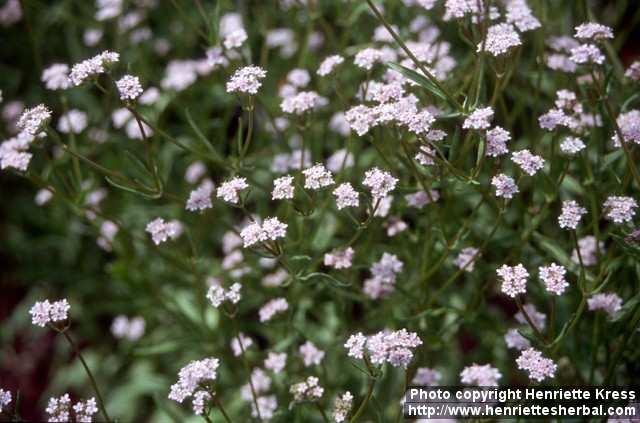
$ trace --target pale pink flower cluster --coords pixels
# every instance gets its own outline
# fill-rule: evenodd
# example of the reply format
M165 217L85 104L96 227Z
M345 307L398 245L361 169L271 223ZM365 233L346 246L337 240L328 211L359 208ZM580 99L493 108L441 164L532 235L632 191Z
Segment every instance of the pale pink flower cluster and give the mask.
M207 209L212 208L212 203L211 196L214 190L214 186L212 182L206 179L200 186L191 192L185 206L186 210L193 211L202 211Z
M45 84L45 88L49 90L63 90L67 89L71 86L71 82L69 78L69 67L67 64L55 63L46 68L43 72L41 78L42 82Z
M577 227L583 215L587 213L587 210L579 205L576 201L570 200L562 202L562 211L558 219L559 224L560 228L564 229L568 229L575 230Z
M305 401L313 402L317 401L323 396L324 392L324 388L319 385L319 379L313 376L309 376L306 380L292 385L290 388L290 392L293 396L294 402L307 402Z
M258 66L246 66L235 71L228 82L227 81L226 89L228 93L241 93L253 95L256 95L259 89L262 85L262 80L266 77L267 73L264 69Z
M390 254L385 252L379 261L374 263L370 269L372 276L364 281L363 292L372 299L378 299L383 298L389 295L394 291L397 275L402 271L404 264L400 261L396 255Z
M594 64L603 65L605 58L600 49L596 45L592 44L584 44L579 46L572 49L570 59L573 62L578 65L585 64Z
M414 356L413 350L418 347L423 343L416 333L409 332L405 328L395 331L384 330L370 336L366 336L361 333L357 333L349 337L344 346L348 349L348 356L357 359L363 359L365 352L373 365L380 365L388 363L395 367L407 368Z
M317 190L334 184L333 176L330 171L327 170L323 164L319 163L311 167L302 171L302 172L305 177L305 181L304 188L306 189Z
M350 183L346 182L341 184L335 189L334 188L333 194L336 198L336 205L339 211L347 207L359 207L359 193L354 189Z
M366 48L356 53L354 60L354 64L359 67L366 70L371 70L374 64L379 63L383 63L385 60L390 58L389 55L396 56L388 50L379 49L371 48Z
M142 87L139 79L137 76L129 75L125 75L116 82L116 86L118 90L120 95L120 99L124 101L133 101L137 99L144 91Z
M609 196L603 204L606 219L618 224L632 221L635 214L635 210L638 206L636 200L630 197L620 196Z
M460 374L461 383L469 385L472 385L484 387L491 387L498 386L498 381L502 376L501 372L497 369L488 364L483 365L473 364L473 365L465 367Z
M411 383L415 385L426 386L438 386L442 378L441 372L435 369L430 368L426 367L419 367L416 371L415 375L412 380Z
M633 109L625 113L620 113L616 120L624 141L625 142L633 142L640 145L640 110ZM615 146L620 147L621 145L620 140L617 133L613 133L612 139Z
M574 248L572 251L571 259L575 264L580 264L580 258L582 259L582 263L585 266L591 266L597 264L598 249L601 255L604 250L604 242L601 241L597 242L594 236L589 235L578 240L578 246L580 253L580 257Z
M32 324L43 327L50 323L62 321L66 320L68 317L68 313L70 306L66 298L51 303L47 300L35 303L32 307L29 312L32 318Z
M217 370L220 364L217 358L210 357L204 359L192 361L181 369L178 374L178 381L170 387L170 391L168 398L181 404L187 398L193 396L200 390L212 389L211 384L217 379Z
M272 371L276 374L282 372L286 365L287 354L283 352L284 353L269 352L268 356L264 361L264 367Z
M579 152L583 150L586 146L580 138L574 137L569 136L564 138L560 145L560 148L562 152L568 155L575 155Z
M146 230L151 236L154 244L158 245L170 239L176 239L183 233L182 224L176 220L165 222L164 218L157 218L147 224Z
M586 132L587 128L597 126L601 126L602 122L600 115L593 115L585 113L583 105L578 100L577 96L574 92L567 90L560 90L556 92L555 107L539 117L538 121L541 128L551 131L558 127L565 127L575 133L582 134Z
M58 122L57 129L62 133L71 133L78 134L82 132L87 126L88 122L87 114L86 113L76 109L72 109L67 112L61 116Z
M338 269L344 269L352 267L352 262L354 251L352 247L348 247L344 249L336 249L331 252L324 255L324 265Z
M95 398L91 398L85 401L78 401L71 408L71 401L68 394L65 394L57 398L54 397L50 398L47 404L46 412L49 416L47 421L52 422L67 422L71 421L71 409L73 409L76 422L93 422L93 416L99 412Z
M504 174L498 174L492 178L491 183L495 188L497 197L501 197L507 199L513 198L513 195L519 192L518 187L515 182L512 178Z
M364 135L372 128L378 125L384 125L394 123L407 129L417 135L428 135L435 118L431 112L425 109L420 111L417 104L418 98L411 94L394 101L378 104L372 107L368 107L364 105L357 105L346 111L345 118L350 127L360 136ZM389 91L385 89L385 94L388 95ZM393 84L392 87L398 87Z
M293 86L297 88L301 88L305 87L310 83L311 79L309 73L306 69L296 68L290 71L287 75L287 81Z
M484 49L493 55L497 57L507 53L509 50L522 44L520 37L514 26L508 23L501 23L490 26L487 32L486 39L484 43ZM477 47L477 52L481 52L483 48L483 44L481 41Z
M315 365L319 365L325 356L325 352L317 348L315 344L311 341L307 341L299 347L299 352L302 358L305 367L309 367Z
M297 115L302 115L307 112L323 106L327 104L328 100L317 93L313 91L303 91L291 96L288 96L284 98L280 105L282 112Z
M44 128L51 118L52 115L50 110L45 104L41 104L29 109L25 109L22 113L17 122L17 127L24 133L33 136L38 135Z
M259 313L260 322L266 322L271 320L276 314L284 312L289 308L288 301L284 298L276 298L271 300L266 303L260 308Z
M0 169L13 168L20 171L26 171L29 165L33 155L27 151L34 139L34 136L22 131L16 136L5 141L0 144Z
M89 59L83 61L74 65L70 71L69 78L73 84L73 85L78 86L89 80L88 79L96 77L101 74L106 72L111 65L119 61L119 54L111 51L103 51L103 52Z
M552 262L549 266L543 266L539 267L539 278L544 284L547 291L557 295L562 295L569 285L565 279L566 269L562 266Z
M480 130L489 128L494 115L493 109L489 105L489 107L475 109L464 121L462 127L465 129L473 129Z
M344 62L344 58L339 55L333 55L325 58L321 63L316 73L320 76L326 76L333 72L336 67Z
M497 269L497 273L502 281L501 291L505 294L513 298L515 298L518 294L522 294L526 293L526 284L529 274L522 264L519 264L515 266L510 266L504 265Z
M334 406L332 414L333 418L336 423L341 423L345 421L352 408L354 397L348 390L341 395L337 396L334 401Z
M607 313L611 318L621 309L622 305L622 299L615 293L599 293L591 296L587 301L589 310L592 311L601 310Z
M522 351L520 355L516 360L516 363L519 369L527 371L530 379L540 382L547 378L553 378L557 369L557 365L551 359L543 357L541 352L529 347L528 349Z
M12 395L10 391L0 388L0 413L4 410L5 410L7 406L11 403L12 399Z
M365 172L365 177L363 181L363 185L369 188L374 199L375 202L386 196L395 189L398 179L394 177L388 172L381 170L375 166L374 168L370 169Z
M253 340L249 337L245 336L241 331L238 335L231 340L230 345L234 356L237 357L243 355L243 351L246 352L249 347L253 345Z
M71 400L68 394L65 394L58 398L53 397L48 400L47 406L45 410L48 415L48 422L66 422L70 421L70 414Z
M575 37L582 40L592 40L597 41L607 39L614 39L613 30L609 27L598 23L588 22L575 27Z
M124 315L118 315L113 321L111 327L111 331L115 338L126 339L130 341L136 341L144 335L145 329L145 321L143 317L137 316L130 318Z
M294 177L290 175L287 175L282 177L275 179L273 183L274 187L272 191L272 200L290 199L294 199L294 187L293 185Z
M435 190L430 190L429 192L425 191L420 191L410 194L406 194L404 197L410 207L421 209L425 206L434 202L436 202L440 199L440 195L439 191Z
M272 240L274 241L278 239L286 236L286 230L288 225L279 221L278 217L266 218L261 226L258 222L251 223L243 229L240 234L241 238L242 238L244 247L249 247L257 243Z
M635 61L626 69L625 74L625 76L633 81L637 82L640 81L640 61Z
M415 156L415 160L419 163L424 166L430 166L435 164L434 157L436 157L436 151L429 146L423 145L419 147L419 150Z
M468 14L474 15L473 18L481 17L484 9L484 5L482 1L472 0L445 0L445 13L442 19L446 21L453 19L459 19L464 18Z
M466 247L461 250L458 255L454 261L454 263L458 268L467 272L473 272L475 264L475 262L479 257L479 249L472 247Z
M242 288L241 284L236 282L227 289L223 287L218 283L213 283L209 288L206 295L212 305L217 308L221 306L224 302L228 302L232 304L237 304L241 300L241 296L240 292Z
M512 139L510 133L500 126L497 126L486 132L486 154L491 157L497 157L505 154L509 151L506 143Z
M532 154L529 150L525 149L512 153L511 159L515 163L526 173L531 176L535 175L536 173L544 167L545 162L543 158L537 155Z
M524 32L536 29L541 27L541 23L533 14L526 1L527 0L510 0L505 4L506 12L506 21L513 24L518 28L519 31Z
M76 422L91 422L94 415L98 413L98 409L97 404L95 399L93 397L85 401L79 401L74 404L73 409L75 413L75 418Z
M240 177L236 177L224 182L217 188L217 192L216 194L217 198L222 198L226 202L234 204L238 204L240 199L238 193L243 190L249 187L246 181L246 178Z
M523 350L530 347L530 342L524 337L519 333L517 329L511 329L507 331L504 337L507 347L519 350Z

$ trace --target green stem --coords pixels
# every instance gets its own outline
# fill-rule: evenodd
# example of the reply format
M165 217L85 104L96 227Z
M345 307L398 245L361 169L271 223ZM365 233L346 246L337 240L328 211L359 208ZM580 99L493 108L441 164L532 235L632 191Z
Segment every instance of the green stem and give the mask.
M447 99L457 110L461 110L463 108L440 83L426 68L406 45L380 12L371 0L366 0L367 3L376 16L407 55L424 75L445 95Z
M546 342L544 337L538 328L530 317L526 310L523 306L521 301L519 297L516 296L515 301L519 310L523 315L525 319L529 325L532 329L537 338L544 344Z
M221 402L217 396L214 396L214 402L227 423L232 423L232 421L224 408Z
M255 388L252 379L252 375L246 355L243 343L238 330L237 320L233 319L234 325L236 329L237 336L236 337L241 350L243 363L246 370L249 376L249 384L252 396L252 398L256 411L259 420L262 420L257 400L257 396Z
M61 332L64 336L70 345L73 350L80 360L89 378L97 398L99 407L103 416L107 422L112 422L106 410L102 396L98 388L97 384L93 375L78 348L66 330L62 330Z
M355 423L363 413L366 408L369 401L372 395L375 386L376 380L375 378L370 378L369 384L368 391L365 398L361 403L356 412L352 417L348 423Z
M314 402L315 405L321 414L325 423L330 423L330 420L326 414L326 413L319 403L318 402Z

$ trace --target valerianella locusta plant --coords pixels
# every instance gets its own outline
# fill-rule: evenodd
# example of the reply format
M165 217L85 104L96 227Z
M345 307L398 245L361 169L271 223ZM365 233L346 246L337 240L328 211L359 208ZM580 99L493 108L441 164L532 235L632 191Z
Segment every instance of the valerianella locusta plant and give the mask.
M624 388L637 384L638 296L640 157L640 63L637 1L391 0L160 1L156 0L34 1L0 0L3 57L0 93L0 152L2 263L1 338L6 350L0 365L0 420L102 421L339 422L400 421L413 401L404 397L409 385L468 389L473 387ZM516 421L542 417L514 415Z

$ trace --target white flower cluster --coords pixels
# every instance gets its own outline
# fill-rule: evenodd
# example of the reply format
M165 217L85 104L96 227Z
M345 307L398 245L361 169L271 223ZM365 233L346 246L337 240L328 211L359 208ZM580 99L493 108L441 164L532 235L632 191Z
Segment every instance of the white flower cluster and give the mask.
M489 364L482 365L474 364L473 365L465 367L460 374L461 383L469 385L473 385L483 387L491 387L498 386L498 381L502 376L501 372Z
M498 276L502 279L502 284L501 288L502 292L514 299L518 294L522 294L526 293L526 284L529 274L522 264L517 265L512 267L507 265L504 265L497 269Z
M257 94L259 89L262 85L262 80L266 77L267 73L264 69L258 66L248 66L236 70L227 83L226 88L227 92L232 93L241 93L253 95Z
M543 357L541 352L531 348L522 351L520 356L515 360L519 369L527 371L531 379L539 382L547 378L553 378L557 369L557 365L551 359Z
M205 388L211 388L211 383L216 380L217 374L217 369L220 363L218 359L213 357L200 360L194 360L180 370L178 374L178 381L170 387L170 391L168 398L174 401L181 403L187 398L194 395L196 391Z
M157 218L147 224L146 230L151 236L154 244L158 245L170 239L176 239L183 233L182 224L176 220L165 222L163 218Z
M112 334L117 338L126 339L130 341L136 341L144 335L145 329L145 321L143 317L137 316L130 318L123 315L119 315L112 321L111 330Z
M51 303L47 300L35 303L30 310L29 313L32 317L32 324L43 327L49 323L63 321L67 319L70 306L66 299L62 299Z
M308 401L312 402L317 401L323 396L324 392L324 388L319 385L319 379L313 376L309 376L306 380L292 385L290 388L290 392L293 396L294 402L303 402Z
M345 421L352 408L354 397L348 390L341 395L337 396L334 401L333 418L336 423L341 423Z
M71 407L71 400L68 393L57 398L53 397L49 399L45 412L49 415L48 420L50 422L67 422L71 421L71 408L74 411L76 422L91 422L93 417L98 411L98 410L95 398L91 398L85 401L78 401Z
M224 182L218 187L217 192L217 197L222 199L227 202L234 204L238 204L240 198L238 194L241 190L243 190L249 187L246 181L246 178L240 177L236 177Z
M120 95L120 99L124 101L135 101L144 91L142 87L139 79L137 76L129 75L125 75L116 82L116 86L118 90Z
M244 248L249 247L257 243L272 240L274 241L278 239L286 236L286 230L288 226L287 224L283 223L276 217L272 217L265 219L262 225L256 222L250 224L243 229L240 234L244 244Z
M397 275L402 271L404 264L400 261L396 255L384 252L379 262L374 262L370 269L372 276L364 281L363 292L369 297L373 299L378 299L383 298L389 295L394 291Z
M281 313L288 310L289 306L287 300L281 297L282 298L276 298L269 301L262 306L259 311L259 316L260 322L266 322L271 320L276 314Z
M346 269L351 267L354 254L354 250L352 247L348 247L344 249L336 249L331 252L324 255L324 265L338 269Z
M212 305L217 308L224 302L228 302L232 304L237 304L241 299L241 295L240 293L242 286L240 283L234 283L228 289L224 289L221 285L217 284L213 284L210 286L206 295Z
M82 84L88 80L106 72L111 65L119 61L119 54L111 51L103 51L103 52L89 59L83 61L74 65L70 71L69 78L73 84L73 85L78 86Z
M405 329L401 329L397 331L382 331L370 336L366 336L361 333L352 334L344 345L348 352L348 356L357 359L364 359L365 352L373 364L379 365L388 363L395 367L407 368L414 356L413 350L423 344L422 341L415 332L409 332Z

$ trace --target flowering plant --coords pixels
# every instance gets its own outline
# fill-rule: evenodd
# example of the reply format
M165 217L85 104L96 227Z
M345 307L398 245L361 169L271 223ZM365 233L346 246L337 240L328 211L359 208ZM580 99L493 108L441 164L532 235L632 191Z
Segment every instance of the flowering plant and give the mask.
M640 177L636 144L640 144L640 63L623 55L637 28L601 3L511 0L282 0L270 2L119 0L54 3L8 0L0 8L0 22L5 30L6 78L2 85L0 163L5 216L6 294L11 312L1 315L3 350L0 365L0 412L3 418L58 421L183 421L189 417L212 421L392 421L401 417L400 402L408 385L555 386L632 384L638 361L640 229L635 227ZM34 390L33 380L48 381ZM37 347L20 343L27 336Z

